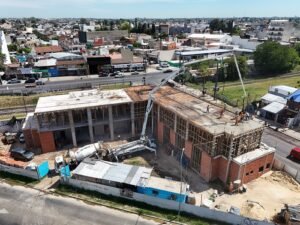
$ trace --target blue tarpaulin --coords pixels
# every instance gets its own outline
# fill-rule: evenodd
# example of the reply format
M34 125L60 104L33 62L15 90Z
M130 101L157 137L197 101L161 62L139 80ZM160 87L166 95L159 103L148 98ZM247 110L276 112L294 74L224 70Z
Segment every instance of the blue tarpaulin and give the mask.
M289 96L288 99L292 101L297 102L299 103L300 101L300 89L298 90Z
M44 162L37 167L37 169L38 175L40 179L43 178L48 175L49 170L49 166L48 161L46 161Z
M65 166L60 169L60 176L63 177L70 177L71 175L69 165L67 165Z

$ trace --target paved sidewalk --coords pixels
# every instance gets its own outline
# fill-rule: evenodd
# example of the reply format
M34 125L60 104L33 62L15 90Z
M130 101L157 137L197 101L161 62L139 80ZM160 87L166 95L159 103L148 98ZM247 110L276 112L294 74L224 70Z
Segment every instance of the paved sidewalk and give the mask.
M299 141L300 141L300 133L299 131L284 127L284 126L274 122L275 121L268 120L260 117L256 117L255 120L260 121L263 123L267 123L267 126L272 129L284 134Z

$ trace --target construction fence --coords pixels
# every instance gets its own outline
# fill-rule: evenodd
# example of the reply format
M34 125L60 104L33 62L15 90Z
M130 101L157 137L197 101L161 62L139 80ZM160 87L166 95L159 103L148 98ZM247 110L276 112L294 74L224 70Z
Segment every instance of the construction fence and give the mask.
M48 161L46 161L35 167L35 169L31 169L21 168L16 167L2 164L0 164L0 171L2 171L13 174L30 178L32 179L39 180L43 178L48 175L49 170L49 166Z
M225 212L219 211L198 206L181 203L175 201L163 199L142 194L133 192L131 196L124 196L124 191L119 188L111 187L95 183L73 179L71 178L66 178L64 183L71 186L81 189L92 191L96 191L103 194L108 195L125 198L130 200L142 202L150 205L171 210L178 211L179 209L183 212L194 215L201 218L208 219L221 222L226 222L231 224L242 225L269 225L274 224L266 221L261 221L255 220Z
M289 165L289 160L285 158L278 155L275 155L274 163L273 164L273 168L277 170L283 171L290 175L292 177L298 182L300 183L300 170L292 167L292 166Z

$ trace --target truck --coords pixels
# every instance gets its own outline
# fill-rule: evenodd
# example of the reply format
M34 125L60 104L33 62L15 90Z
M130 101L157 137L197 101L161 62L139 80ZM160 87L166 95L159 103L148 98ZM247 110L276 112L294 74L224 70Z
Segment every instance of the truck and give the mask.
M289 155L289 158L296 160L300 162L300 148L298 147L294 147L291 151Z
M147 140L146 141L138 140L121 145L115 148L109 149L108 152L108 157L110 160L114 160L119 161L120 158L124 158L129 155L133 154L140 151L147 150L156 154L156 150L157 146L154 139L147 138Z
M17 133L5 132L4 135L4 140L5 144L11 144L15 143L17 135Z
M61 168L67 165L71 166L72 167L77 165L86 158L96 154L100 149L100 144L98 143L94 143L82 147L75 151L70 151L68 155L69 155L69 157L65 157L61 155L57 156L54 161L55 172L58 173L59 173Z

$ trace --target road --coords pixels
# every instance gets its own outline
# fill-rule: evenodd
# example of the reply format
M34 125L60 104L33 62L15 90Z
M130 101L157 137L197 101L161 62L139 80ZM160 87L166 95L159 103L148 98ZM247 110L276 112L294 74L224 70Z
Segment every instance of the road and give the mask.
M135 75L128 75L123 78L107 77L98 77L97 75L93 75L78 77L72 77L72 79L68 79L68 77L63 77L60 79L52 79L49 81L45 81L45 85L41 86L37 86L36 88L25 88L25 84L21 83L21 84L0 85L0 91L4 92L5 91L18 90L22 90L24 93L28 91L41 90L49 90L58 88L66 90L70 88L71 90L72 86L87 84L85 85L89 85L94 86L106 84L110 84L128 82L142 82L144 76L146 80L146 83L153 84L159 84L162 79L170 75L169 73L155 72L150 73Z
M137 215L126 213L108 208L99 206L88 205L80 201L69 198L64 198L46 194L35 190L17 186L12 186L0 182L0 224L3 225L69 225L151 225L158 224L153 221L143 219Z
M263 134L262 141L263 142L268 145L275 148L276 150L276 154L284 158L286 158L289 154L292 148L298 146L300 147L300 141L281 133L273 130L269 128L266 128ZM285 160L290 164L288 165L296 169L300 170L300 164L292 161L290 160Z

